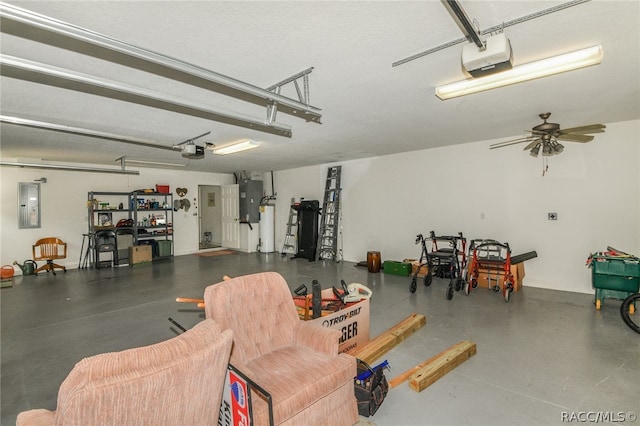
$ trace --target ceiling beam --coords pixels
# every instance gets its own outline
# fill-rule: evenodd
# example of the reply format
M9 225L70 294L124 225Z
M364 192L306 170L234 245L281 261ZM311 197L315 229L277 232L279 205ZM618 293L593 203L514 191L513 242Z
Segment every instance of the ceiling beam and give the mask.
M235 113L212 109L205 105L193 103L176 97L157 93L153 91L122 83L32 61L7 55L0 55L0 74L9 77L76 91L156 108L260 131L286 137L291 137L292 133L290 126L276 123L268 123L264 120Z
M277 103L280 111L310 121L320 123L321 115L319 109L244 82L174 58L109 37L105 35L2 2L0 2L0 30L5 33L29 39L141 70L205 89L264 106Z
M80 166L60 165L56 164L34 163L12 162L4 161L0 160L0 166L10 167L27 168L44 169L68 171L86 172L115 174L134 175L140 175L140 172L135 170L114 169L100 168L95 168Z
M76 127L41 121L34 120L12 116L0 115L0 122L15 125L70 134L85 136L114 141L123 142L148 147L175 151L171 145L162 145L154 141L111 133Z

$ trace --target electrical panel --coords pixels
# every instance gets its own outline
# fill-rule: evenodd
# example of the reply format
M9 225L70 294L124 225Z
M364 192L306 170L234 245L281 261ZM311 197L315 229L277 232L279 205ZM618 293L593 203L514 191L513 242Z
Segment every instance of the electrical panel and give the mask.
M238 181L239 187L239 206L240 220L252 223L259 223L259 208L263 195L263 181L259 180L241 179Z

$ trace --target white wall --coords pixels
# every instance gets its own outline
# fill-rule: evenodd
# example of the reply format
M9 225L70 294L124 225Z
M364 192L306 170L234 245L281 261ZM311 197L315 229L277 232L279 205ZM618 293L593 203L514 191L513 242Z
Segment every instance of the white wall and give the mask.
M175 200L180 198L174 193L177 186L189 189L186 198L190 199L191 207L187 213L182 209L174 213L174 251L177 255L198 252L199 236L197 218L197 209L198 185L217 185L234 183L234 175L228 174L187 172L162 169L139 168L140 175L136 176L5 167L0 167L1 188L0 201L0 265L10 264L15 260L21 262L32 257L31 245L38 239L45 237L58 237L68 243L68 255L66 260L57 262L70 268L74 268L78 265L82 240L82 234L88 232L87 217L87 192L94 191L129 192L137 189L154 188L156 184L169 184ZM45 176L48 182L41 185L41 207L42 227L38 229L17 229L17 196L18 182L31 182Z
M433 230L440 234L463 232L467 238L492 238L510 243L514 255L535 249L539 257L526 262L525 285L588 293L592 291L590 273L584 264L589 253L606 249L609 245L640 256L640 120L609 124L606 131L589 144L565 143L565 152L550 159L548 174L542 178L542 160L531 158L517 146L489 151L487 141L342 163L342 216L344 260L365 261L367 251L380 250L384 259L393 260L420 256L419 247L414 245L415 235ZM0 265L31 259L31 244L43 236L58 236L69 243L69 255L64 265L77 267L83 233L87 232L86 196L88 191L112 191L125 192L153 186L157 183L169 184L175 195L175 187L186 187L192 206L190 212L178 211L175 215L175 254L193 253L198 250L199 233L195 210L198 185L217 185L234 183L233 175L140 168L141 176L133 176L0 167ZM291 197L322 200L328 164L275 172L276 210L276 250L280 251L283 244ZM18 230L17 225L17 182L33 182L44 176L49 181L42 185L42 228ZM547 212L558 212L559 220L552 222L547 220ZM268 173L263 180L271 182Z
M518 146L489 151L487 141L374 158L275 172L276 210L276 250L282 249L291 197L322 200L328 166L342 164L342 215L344 260L365 261L367 251L380 250L384 261L420 257L420 248L414 244L415 235L433 230L441 236L462 232L468 239L491 238L510 243L514 255L535 250L539 257L526 262L524 285L587 293L592 292L590 270L584 266L589 253L605 250L608 245L640 256L640 120L607 125L606 131L589 144L565 143L565 152L548 160L549 171L542 177L542 158L533 159ZM558 221L547 220L548 212L558 213Z

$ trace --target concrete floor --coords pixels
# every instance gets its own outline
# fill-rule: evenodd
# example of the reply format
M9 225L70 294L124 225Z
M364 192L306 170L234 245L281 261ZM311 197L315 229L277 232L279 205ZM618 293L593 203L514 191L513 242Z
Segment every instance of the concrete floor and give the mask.
M450 302L445 299L446 281L436 278L429 288L419 283L416 294L409 293L409 278L370 272L351 263L283 259L279 254L252 253L213 257L181 256L152 264L97 270L71 270L65 274L15 277L13 287L1 289L1 425L13 425L18 412L32 408L55 409L58 387L78 360L95 354L155 343L177 335L168 317L189 328L204 318L202 310L175 302L175 297L201 297L206 286L219 281L224 274L232 276L270 270L281 272L292 289L316 279L327 289L341 280L363 283L372 289L370 332L371 339L415 312L427 315L427 324L385 356L392 368L385 374L390 379L460 341L469 340L477 344L477 354L419 394L404 384L392 389L378 412L367 420L378 425L549 425L583 421L601 416L615 424L625 417L640 414L640 338L622 323L618 310L620 301L607 299L601 312L594 309L593 296L526 287L514 294L508 304L497 294L481 288L467 296L458 291Z

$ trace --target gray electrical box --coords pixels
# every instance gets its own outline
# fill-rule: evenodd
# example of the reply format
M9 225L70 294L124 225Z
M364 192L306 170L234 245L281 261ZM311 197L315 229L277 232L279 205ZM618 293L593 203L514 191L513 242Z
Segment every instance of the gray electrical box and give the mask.
M240 221L247 221L251 223L259 223L259 208L260 202L263 196L263 181L257 180L242 179L238 181L239 187L239 205Z

